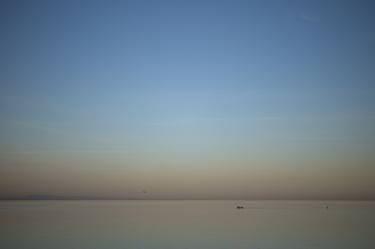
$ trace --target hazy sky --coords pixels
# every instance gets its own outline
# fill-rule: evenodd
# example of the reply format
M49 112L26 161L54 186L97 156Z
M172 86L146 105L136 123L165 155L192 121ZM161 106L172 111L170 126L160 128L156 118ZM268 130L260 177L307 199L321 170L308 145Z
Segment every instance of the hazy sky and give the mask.
M375 5L373 1L191 1L149 1L136 0L132 1L0 1L0 196L37 194L78 195L125 198L375 198Z

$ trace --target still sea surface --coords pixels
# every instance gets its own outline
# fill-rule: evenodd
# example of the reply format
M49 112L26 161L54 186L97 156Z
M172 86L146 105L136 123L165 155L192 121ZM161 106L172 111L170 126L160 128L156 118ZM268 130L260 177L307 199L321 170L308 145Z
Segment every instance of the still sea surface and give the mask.
M0 201L0 248L5 249L118 249L246 249L362 249L375 249L375 202L357 201ZM245 209L236 209L236 205L242 205Z

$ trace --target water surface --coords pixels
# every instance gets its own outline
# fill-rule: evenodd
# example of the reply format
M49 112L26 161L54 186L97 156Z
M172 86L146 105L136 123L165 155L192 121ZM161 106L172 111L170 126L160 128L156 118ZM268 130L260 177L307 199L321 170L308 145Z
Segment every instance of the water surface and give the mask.
M187 249L191 248L204 249L311 249L315 248L330 249L336 248L371 249L375 248L374 232L375 228L375 202L321 201L0 201L0 248L65 249L69 248L86 249L114 249L118 248L141 249ZM245 209L237 210L236 205L242 205Z

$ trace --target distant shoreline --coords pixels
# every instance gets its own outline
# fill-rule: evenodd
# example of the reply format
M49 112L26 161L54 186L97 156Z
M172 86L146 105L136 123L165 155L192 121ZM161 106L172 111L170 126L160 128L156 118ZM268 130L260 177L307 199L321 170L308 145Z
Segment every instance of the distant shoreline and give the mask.
M8 197L6 198L0 198L0 201L375 201L375 198L353 198L319 199L296 199L298 198L292 199L208 199L200 198L192 199L194 198L188 199L175 199L159 198L161 199L156 198L152 199L152 198L147 199L135 198L87 198L69 197L39 198Z

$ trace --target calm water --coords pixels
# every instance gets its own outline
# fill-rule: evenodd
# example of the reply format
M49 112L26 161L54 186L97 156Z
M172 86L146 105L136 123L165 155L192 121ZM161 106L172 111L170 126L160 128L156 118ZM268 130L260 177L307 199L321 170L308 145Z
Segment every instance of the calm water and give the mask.
M167 249L171 248L186 249L194 248L201 249L242 249L300 249L309 248L342 249L375 248L375 202L297 201L0 201L0 248L71 249L123 248L136 249ZM235 209L236 205L244 205L243 211Z

